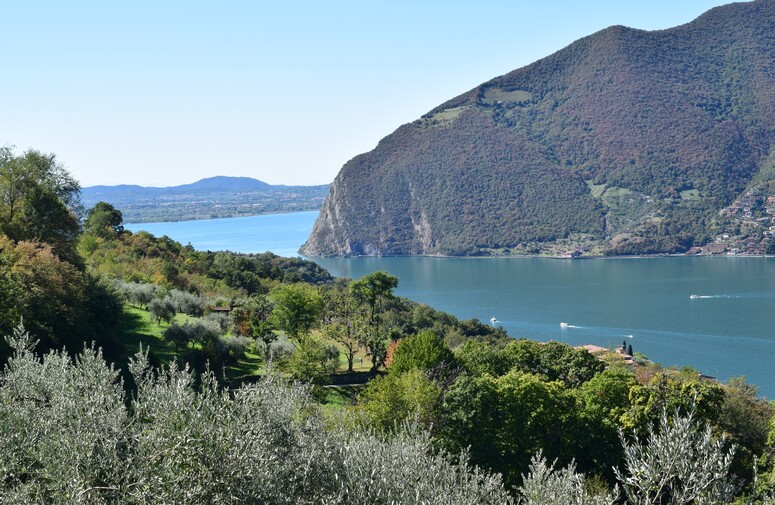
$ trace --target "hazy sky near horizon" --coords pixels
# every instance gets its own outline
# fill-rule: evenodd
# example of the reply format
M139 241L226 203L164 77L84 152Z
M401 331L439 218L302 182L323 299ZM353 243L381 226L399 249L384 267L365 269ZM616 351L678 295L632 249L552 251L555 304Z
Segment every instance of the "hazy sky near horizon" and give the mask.
M321 184L331 182L343 164L356 155L373 149L381 138L443 102L487 80L523 66L563 48L575 40L614 24L649 30L664 29L691 21L708 9L727 2L712 0L483 0L478 2L401 0L383 1L140 1L136 2L1 0L3 25L0 35L3 75L0 81L0 145L14 145L19 152L30 147L55 154L84 186L103 184L177 185L216 175L249 176L274 184Z

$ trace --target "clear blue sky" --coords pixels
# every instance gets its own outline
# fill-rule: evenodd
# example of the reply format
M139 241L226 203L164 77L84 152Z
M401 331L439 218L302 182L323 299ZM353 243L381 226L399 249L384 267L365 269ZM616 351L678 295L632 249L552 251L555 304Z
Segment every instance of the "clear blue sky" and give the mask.
M545 57L579 38L615 24L650 30L682 25L722 2L711 0L632 0L374 1L93 1L1 1L0 143L54 152L83 186L126 183L159 186L187 183L213 175L245 175L276 184L318 184L330 182L347 159L373 148L381 138L444 101L487 80Z

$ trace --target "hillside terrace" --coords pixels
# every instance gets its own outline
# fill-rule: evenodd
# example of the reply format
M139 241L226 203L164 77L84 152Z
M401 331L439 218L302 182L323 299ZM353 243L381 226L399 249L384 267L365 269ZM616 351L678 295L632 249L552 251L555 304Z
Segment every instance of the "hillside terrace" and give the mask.
M722 210L721 215L731 219L734 225L746 232L736 235L728 230L716 237L715 242L701 246L693 247L687 251L686 255L718 255L722 254L737 255L764 255L770 240L775 237L775 196L771 195L764 197L755 189L748 191L730 206Z

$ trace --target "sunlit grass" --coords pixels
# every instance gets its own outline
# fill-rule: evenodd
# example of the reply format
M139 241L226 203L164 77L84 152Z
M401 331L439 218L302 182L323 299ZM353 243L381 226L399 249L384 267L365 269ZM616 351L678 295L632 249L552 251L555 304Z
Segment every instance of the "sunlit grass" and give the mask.
M201 350L200 344L190 343L184 348L176 350L174 346L164 340L163 335L171 323L162 322L157 324L146 310L126 304L123 311L121 323L119 329L119 340L124 347L126 356L130 356L138 352L141 346L148 351L152 361L157 364L168 364L188 350ZM224 372L226 377L229 381L239 381L259 377L265 373L265 364L262 357L256 353L248 351L234 364L228 366ZM362 374L371 370L371 359L362 348L355 355L352 371ZM337 374L347 374L347 361L343 346L336 342L325 339L327 343L335 345L340 349L340 363ZM172 321L181 324L193 321L198 318L178 313ZM345 399L337 399L333 393L331 404L340 406L344 404ZM315 337L324 338L319 331L313 331ZM349 398L354 398L355 394L347 393ZM354 379L358 381L363 379Z

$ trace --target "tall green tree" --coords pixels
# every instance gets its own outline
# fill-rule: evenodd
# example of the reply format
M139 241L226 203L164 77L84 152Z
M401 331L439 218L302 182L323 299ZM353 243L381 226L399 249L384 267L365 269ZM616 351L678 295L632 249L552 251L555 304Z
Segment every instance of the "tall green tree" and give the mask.
M684 414L691 412L699 422L713 424L718 420L724 404L725 395L723 387L715 381L701 378L696 370L688 368L682 371L666 370L658 372L646 383L634 385L630 390L629 396L631 405L627 412L621 416L623 427L630 429L641 435L645 433L649 426L659 421L663 411L670 413L678 411Z
M382 319L385 302L393 298L393 290L398 286L398 278L384 271L377 271L370 274L366 275L351 284L351 289L354 295L363 303L368 307L369 313L368 315L370 324L378 324Z
M276 304L267 296L263 294L256 294L247 299L243 303L232 310L231 315L234 330L236 334L253 340L261 345L264 356L267 361L269 360L269 350L271 343L275 341L277 337L275 333L275 320L271 317Z
M395 350L389 367L390 373L398 374L405 373L413 369L428 371L441 366L453 366L456 362L455 356L447 347L442 339L437 336L429 329L416 335L410 336L401 340Z
M605 364L584 349L576 349L565 343L551 341L544 344L534 341L524 339L511 342L501 351L511 370L515 368L524 372L539 375L550 381L561 380L568 386L575 387L589 380L605 368Z
M516 484L527 471L531 456L541 450L550 460L557 458L565 465L575 456L570 449L573 445L575 400L561 381L546 382L536 375L513 370L500 377L485 375L478 377L461 376L447 391L443 399L439 435L442 445L455 451L467 448L472 459L478 464L503 474L507 484Z
M351 284L351 291L356 298L363 306L366 312L366 331L362 332L361 343L371 353L372 365L372 371L376 370L380 364L384 363L387 337L383 327L383 320L387 301L394 299L393 290L398 286L398 278L383 271L376 271L359 279Z
M348 363L348 372L353 372L355 354L361 347L362 334L364 330L364 324L357 301L347 285L336 284L325 292L326 310L328 318L327 322L323 328L323 332L326 337L340 344L344 349L344 353Z
M456 359L460 362L467 372L476 376L483 375L486 373L495 376L502 375L508 371L509 364L502 353L494 345L473 339L469 339L461 346L455 350Z
M418 369L414 369L402 374L391 374L384 376L379 376L369 382L359 397L358 407L366 416L372 426L382 431L388 431L397 427L404 420L415 418L428 427L432 425L436 420L442 393L441 388L428 377L425 371Z
M78 215L80 211L80 189L78 184L57 160L54 154L44 154L34 150L29 150L17 157L9 147L0 148L0 230L14 241L25 241L44 242L50 244L56 254L72 264L79 264L79 259L74 244L79 231Z
M749 482L753 477L754 460L759 459L758 465L767 464L772 466L775 462L767 457L767 449L768 423L775 414L775 404L759 397L756 387L746 382L744 377L732 377L724 387L724 402L718 420L718 425L727 436L729 441L738 447L732 466L733 473Z
M622 464L623 452L618 433L621 428L621 419L630 406L629 395L630 390L636 383L634 375L626 369L612 368L599 373L573 391L578 401L577 413L580 423L575 445L577 454L576 459L578 465L585 473L601 475L610 482L614 481L613 467Z
M0 233L0 302L0 328L6 334L22 320L29 331L38 338L41 350L67 347L71 352L79 349L85 340L96 339L114 359L114 342L110 341L110 334L116 326L120 305L110 289L76 267L55 254L49 245L23 241L15 243Z
M274 301L275 305L273 312L273 316L278 327L298 340L307 336L311 329L319 323L321 314L324 306L322 297L316 288L307 284L299 283L295 284L282 284L271 293L271 297Z
M87 212L87 217L84 223L84 231L97 236L105 238L111 238L123 232L123 216L120 210L116 209L111 204L104 202L99 202Z
M283 366L292 379L315 384L323 384L339 367L339 350L335 345L329 344L318 338L311 336L307 336L300 341L294 351L284 363Z

